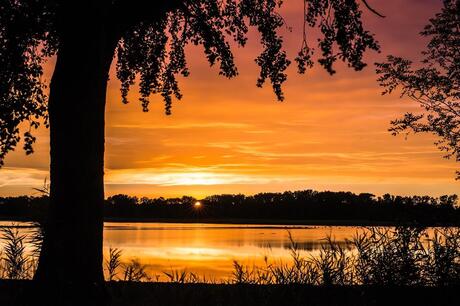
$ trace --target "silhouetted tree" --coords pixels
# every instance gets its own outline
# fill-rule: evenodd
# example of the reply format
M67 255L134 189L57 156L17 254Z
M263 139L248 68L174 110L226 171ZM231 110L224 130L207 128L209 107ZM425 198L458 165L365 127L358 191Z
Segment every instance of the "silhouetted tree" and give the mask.
M155 220L159 221L164 219L182 221L195 220L199 219L204 221L218 220L224 223L230 219L237 219L244 223L259 220L258 222L281 222L286 221L303 223L312 221L321 222L328 222L332 220L339 223L370 224L374 225L383 224L391 225L401 223L419 224L425 226L435 226L460 225L460 209L457 195L444 195L437 198L426 196L393 196L388 194L382 197L376 197L369 193L357 194L349 192L339 192L304 190L293 192L289 191L281 193L265 193L248 196L240 194L233 194L213 195L200 200L202 205L198 210L194 205L197 200L193 197L171 198L139 198L121 194L112 196L105 201L104 210L104 216L110 220L114 218L129 221ZM34 221L40 220L47 210L48 196L34 197L21 196L17 197L0 198L0 219Z
M20 141L19 125L24 122L29 124L23 136L25 152L32 153L35 139L32 133L41 123L50 128L51 167L50 207L45 239L37 273L35 279L65 288L87 285L87 293L97 296L103 282L102 263L104 122L106 90L110 67L115 54L118 61L116 65L117 76L121 82L121 95L124 103L136 76L140 76L140 100L143 110L147 112L150 94L160 94L165 102L166 114L170 113L173 96L179 100L182 96L178 86L177 75L189 75L184 50L188 43L203 46L205 56L211 65L219 65L221 75L230 78L238 74L229 42L232 38L240 46L246 45L248 28L253 26L258 30L263 51L256 59L261 71L256 83L260 88L268 79L279 101L284 98L281 86L287 77L285 72L290 63L283 48L283 39L277 32L285 23L278 11L282 0L173 0L165 1L118 0L80 1L46 0L0 0L0 162ZM378 50L379 46L370 33L364 29L361 20L360 1L368 6L364 0L305 0L305 27L318 27L322 34L319 44L321 55L318 62L332 74L334 62L339 59L358 71L364 67L362 56L366 49ZM313 49L308 45L305 32L304 42L296 60L301 73L313 65ZM42 78L44 59L56 55L56 63L50 86L49 99ZM71 275L61 267L71 261L74 267Z
M402 118L392 121L392 127L390 131L395 135L402 133L430 133L436 135L438 139L435 143L440 150L446 152L445 157L449 158L454 157L456 161L460 161L460 0L444 0L442 11L433 18L420 34L424 37L430 39L426 49L422 53L424 57L419 67L415 68L410 60L394 56L388 56L387 62L377 64L377 71L380 75L379 82L385 89L384 94L391 93L397 89L401 89L401 96L406 96L417 102L425 110L417 114L408 112ZM457 178L460 178L460 172L457 170Z

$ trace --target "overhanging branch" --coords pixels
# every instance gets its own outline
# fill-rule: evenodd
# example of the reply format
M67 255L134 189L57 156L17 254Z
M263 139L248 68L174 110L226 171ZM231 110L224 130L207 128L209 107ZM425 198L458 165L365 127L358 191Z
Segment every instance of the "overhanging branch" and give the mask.
M368 9L373 13L378 16L382 18L385 18L385 16L381 14L370 6L367 1L368 0L362 0L362 1L367 8Z

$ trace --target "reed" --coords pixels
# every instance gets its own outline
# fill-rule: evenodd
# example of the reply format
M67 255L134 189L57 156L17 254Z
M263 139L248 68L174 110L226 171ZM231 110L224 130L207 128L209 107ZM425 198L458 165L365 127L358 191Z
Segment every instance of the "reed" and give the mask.
M174 283L182 283L180 284L189 283L201 283L206 282L206 278L201 278L196 274L192 272L187 271L186 269L182 270L175 270L171 269L171 271L167 272L163 272L163 273L167 278L169 282Z
M35 257L37 259L39 258L41 251L43 239L45 234L44 233L44 225L39 222L33 222L32 224L32 228L33 228L29 235L27 235L27 241L31 246L32 247L31 256Z
M338 286L361 285L387 287L392 286L435 287L456 286L460 285L460 228L438 228L433 230L433 234L429 236L427 230L423 228L402 226L394 228L386 228L368 227L358 231L345 247L337 242L331 237L326 237L318 255L304 255L290 232L286 233L290 241L289 249L291 258L288 262L272 261L266 256L262 266L245 265L234 260L232 274L228 280L220 283L271 285L275 284L284 285L298 284L324 286ZM33 231L29 235L21 234L16 226L1 229L3 250L0 250L0 278L21 279L31 278L35 270L43 232L39 230ZM138 259L132 259L126 263L121 263L122 250L115 248L109 248L109 257L104 261L108 281L120 280L129 281L159 281L160 275L150 276L147 272L147 266L142 264ZM219 283L214 279L207 279L187 270L172 270L163 272L167 282L176 283ZM32 252L26 252L25 243L32 244ZM122 277L117 276L122 270Z
M442 230L436 230L433 237L429 241L430 245L429 250L424 258L423 278L426 279L429 285L438 287L445 286L460 286L460 230L457 228L446 228Z
M126 281L132 281L136 282L145 281L150 281L151 279L149 275L147 274L146 269L146 265L141 264L139 260L137 259L131 259L128 263L123 265L124 267L124 276L123 280Z
M10 279L26 279L30 277L31 264L27 256L25 247L24 243L27 236L24 234L20 234L20 233L17 227L11 226L13 227L4 227L1 231L5 241L4 245L1 259L2 263L3 275Z
M428 236L426 229L414 227L397 227L393 229L370 227L358 232L350 242L350 249L346 249L329 237L325 238L325 242L322 246L318 256L302 256L297 244L289 233L291 258L291 263L270 263L267 258L263 267L245 266L235 261L231 281L233 283L262 284L302 284L328 286L368 285L373 286L428 286L435 287L460 285L460 228L449 228L435 229L432 237Z
M122 252L120 249L116 248L109 248L109 259L105 260L105 268L108 274L108 281L111 281L116 280L117 274L118 274L118 270L121 265L121 258Z

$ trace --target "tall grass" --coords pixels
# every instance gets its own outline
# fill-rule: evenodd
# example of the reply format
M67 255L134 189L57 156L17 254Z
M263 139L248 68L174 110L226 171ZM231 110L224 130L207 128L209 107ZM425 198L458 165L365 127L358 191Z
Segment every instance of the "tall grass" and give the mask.
M184 269L185 270L175 270L171 269L171 270L167 272L163 272L163 273L167 278L168 282L177 283L200 283L207 282L205 278L201 279L199 276L192 272L190 272Z
M26 253L25 244L24 244L27 237L25 234L20 234L20 233L17 227L6 227L1 230L5 243L3 249L1 260L2 262L3 276L10 279L22 279L29 278L33 272L33 263Z
M460 285L460 228L436 228L430 236L426 229L413 227L379 228L369 227L358 231L345 247L330 237L325 238L320 250L315 254L304 255L294 237L288 232L290 257L289 262L273 261L266 257L262 266L243 265L237 261L233 261L233 271L227 283L242 284L279 284L334 285L411 286L449 286ZM20 233L17 227L8 227L1 230L3 249L0 249L0 277L15 279L31 278L34 273L43 234L40 230L34 231L29 236ZM147 266L136 259L121 263L122 251L115 248L109 248L109 258L105 262L105 269L107 273L107 280L142 281L159 281L160 275L150 276L147 272ZM162 272L168 282L181 283L217 283L212 279L206 279L186 270L174 270ZM26 252L25 243L32 245L32 252Z
M27 243L31 244L32 249L31 254L37 261L38 259L41 251L43 239L45 234L44 233L44 228L42 224L38 222L33 222L32 225L32 230L28 236L27 234Z
M290 242L289 248L291 259L291 263L279 262L272 262L266 257L264 258L265 266L244 266L236 261L233 262L234 268L230 282L235 283L268 284L295 284L318 285L345 285L353 282L352 264L351 257L343 247L330 238L325 238L325 244L322 245L318 256L309 255L303 257L298 246L289 232L288 235Z
M352 255L343 248L341 244L336 243L330 236L325 239L326 243L321 246L319 257L310 256L310 260L313 262L313 269L318 271L319 277L319 283L323 285L343 285L352 284L354 281L354 276L353 265L354 259Z
M141 264L139 260L137 259L131 259L128 263L124 265L124 276L123 280L126 281L133 281L137 282L144 281L150 281L151 279L149 275L147 274L146 269L146 265Z
M236 283L269 284L347 285L402 286L451 286L460 284L460 228L449 228L435 229L432 237L429 237L426 229L411 227L397 227L393 229L370 227L357 233L350 242L350 249L346 249L330 237L326 238L317 256L310 255L302 256L297 244L289 233L291 258L291 263L271 263L266 257L264 266L255 267L245 266L235 261L231 282Z
M116 279L118 272L118 270L121 265L121 259L122 251L116 248L109 248L109 257L110 258L105 261L105 267L108 274L108 281L112 281Z
M424 266L423 277L431 286L460 285L460 230L457 228L453 229L451 228L447 228L442 231L436 231L434 235L430 240L430 252L427 253L424 258Z
M367 231L356 235L353 242L358 252L355 268L358 282L363 284L392 286L399 285L419 285L426 282L422 274L425 264L424 260L427 254L431 252L430 248L424 245L423 238L429 239L424 229L404 227L399 227L393 230L376 228L371 228Z

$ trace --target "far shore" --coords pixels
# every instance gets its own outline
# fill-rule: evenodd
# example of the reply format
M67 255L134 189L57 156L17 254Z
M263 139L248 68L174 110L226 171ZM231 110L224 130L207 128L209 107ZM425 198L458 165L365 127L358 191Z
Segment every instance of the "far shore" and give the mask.
M364 220L314 220L292 219L238 219L226 218L180 219L169 218L167 219L163 218L159 219L151 218L105 218L104 222L121 222L144 223L191 223L214 224L239 224L262 225L298 225L309 226L307 225L316 226L393 226L397 224L394 222L384 222Z
M293 226L297 225L306 226L387 226L410 225L414 225L434 227L458 227L460 224L450 223L426 224L419 224L403 223L392 221L357 220L315 220L293 219L245 219L223 218L193 218L189 219L167 218L104 218L104 222L123 223L178 223L201 224L231 224L236 225L240 224L261 225L286 225ZM16 217L10 218L4 216L0 216L0 221L23 222L28 222L37 221L26 218L20 218Z

